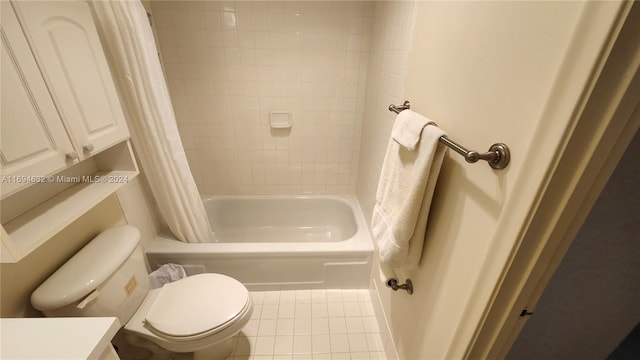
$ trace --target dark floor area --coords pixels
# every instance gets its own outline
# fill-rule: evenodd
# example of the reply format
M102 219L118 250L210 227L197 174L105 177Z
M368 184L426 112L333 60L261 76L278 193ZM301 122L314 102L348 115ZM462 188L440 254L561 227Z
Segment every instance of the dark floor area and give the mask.
M606 360L636 360L640 359L640 324L638 324L631 332L612 353Z

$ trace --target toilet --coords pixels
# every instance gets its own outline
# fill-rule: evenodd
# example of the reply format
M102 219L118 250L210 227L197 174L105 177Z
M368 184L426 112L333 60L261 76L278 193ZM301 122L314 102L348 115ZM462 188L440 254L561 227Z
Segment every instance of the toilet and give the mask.
M123 325L126 340L134 345L144 347L151 351L156 358L169 356L173 353L193 353L195 360L206 359L225 359L232 351L232 337L238 333L250 319L253 308L251 297L246 287L236 280L225 275L208 273L189 276L183 279L166 284L162 288L149 290L149 282L142 251L139 245L140 233L138 229L129 225L107 228L64 264L32 293L31 300L33 306L49 317L85 316L90 317L117 317Z

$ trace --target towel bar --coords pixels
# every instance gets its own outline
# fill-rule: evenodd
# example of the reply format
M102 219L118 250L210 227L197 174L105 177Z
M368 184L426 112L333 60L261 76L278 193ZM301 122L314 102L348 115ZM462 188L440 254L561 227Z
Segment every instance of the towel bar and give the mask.
M487 161L490 167L494 169L503 169L510 163L510 149L505 143L494 143L486 153L480 153L474 150L468 150L464 147L450 139L445 135L440 138L440 142L452 149L457 153L463 156L468 163L474 163L480 160ZM404 110L410 109L410 102L405 100L402 105L397 106L393 104L389 105L388 110L398 114Z

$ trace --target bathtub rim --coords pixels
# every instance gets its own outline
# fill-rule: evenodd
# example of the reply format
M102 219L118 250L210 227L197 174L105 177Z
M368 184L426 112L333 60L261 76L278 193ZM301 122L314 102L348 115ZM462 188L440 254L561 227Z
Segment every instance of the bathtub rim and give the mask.
M224 199L328 199L341 202L349 206L355 219L357 228L353 236L345 240L334 242L282 242L228 243L209 242L203 243L186 243L178 240L172 235L160 234L152 241L146 251L147 254L163 254L170 253L183 255L188 257L217 256L224 257L238 255L257 257L267 254L274 256L284 256L288 255L303 256L319 256L323 255L336 256L345 256L362 255L366 253L372 254L374 250L374 245L365 219L358 201L355 195L202 195L203 202L211 198Z
M349 229L344 228L343 231L348 231L350 235L340 240L329 240L320 242L332 242L330 243L345 241L350 239L356 235L361 226L358 222L357 217L359 207L352 206L352 201L343 197L332 195L318 195L314 196L310 195L247 195L235 196L231 195L209 196L202 196L202 200L206 211L209 212L208 204L209 200L213 202L218 201L224 202L226 200L250 201L273 200L290 202L283 205L288 207L292 201L301 200L317 200L335 202L339 204L331 204L330 207L338 206L341 208L330 208L334 210L342 211L346 206L352 218L349 219ZM212 229L212 239L216 238L213 221L209 219ZM214 243L230 243L235 244L241 242L225 241L210 241ZM263 241L252 242L246 241L249 243L262 243ZM326 214L320 214L319 218L323 218ZM295 241L281 241L288 243L297 242ZM288 215L286 211L280 214ZM213 208L218 207L214 203ZM249 212L254 213L251 209ZM305 208L302 212L306 212Z

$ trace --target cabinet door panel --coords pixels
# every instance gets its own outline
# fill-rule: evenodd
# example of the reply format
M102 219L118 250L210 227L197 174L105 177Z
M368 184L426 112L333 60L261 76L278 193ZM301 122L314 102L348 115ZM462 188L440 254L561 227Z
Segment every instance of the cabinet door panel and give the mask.
M60 108L63 120L70 130L72 139L80 149L89 144L94 148L94 153L112 145L128 137L128 132L111 74L87 3L80 1L42 2L21 1L14 3L27 37L33 44L33 49L46 81L52 91L52 95ZM90 156L91 152L85 151L82 157Z
M2 125L3 129L2 138L2 154L3 166L21 161L55 149L55 144L45 121L40 114L39 109L25 83L21 81L18 70L7 54L8 50L3 41L2 46L2 86L3 103L2 110Z
M1 193L3 197L29 184L28 180L20 180L15 177L28 176L41 176L51 174L73 163L65 158L65 154L73 151L72 146L30 50L27 42L23 35L15 15L7 2L2 2L2 23L0 27L1 47L1 99L0 128L1 132L0 155L3 179L1 189Z

